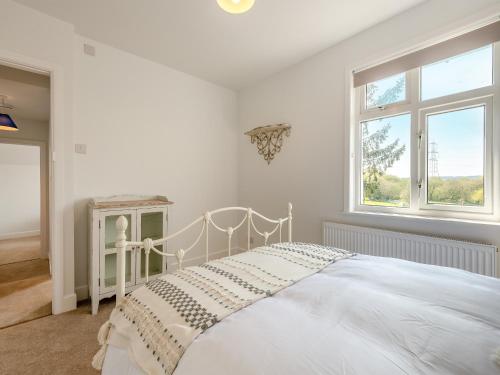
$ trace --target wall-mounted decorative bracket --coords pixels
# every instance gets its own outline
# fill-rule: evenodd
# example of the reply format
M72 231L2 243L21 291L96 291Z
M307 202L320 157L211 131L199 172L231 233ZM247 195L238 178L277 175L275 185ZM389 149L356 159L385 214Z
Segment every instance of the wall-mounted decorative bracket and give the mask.
M249 135L252 144L256 143L259 155L263 156L265 161L269 164L274 158L276 154L280 152L283 144L283 135L290 136L291 132L291 126L287 124L277 124L275 125L271 125L258 127L246 132L245 135Z

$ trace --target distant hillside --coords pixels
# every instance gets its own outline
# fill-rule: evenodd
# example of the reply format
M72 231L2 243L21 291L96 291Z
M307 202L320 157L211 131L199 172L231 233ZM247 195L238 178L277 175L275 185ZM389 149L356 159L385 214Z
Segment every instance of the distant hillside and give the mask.
M430 177L428 181L427 190L428 195L427 200L430 204L438 204L468 206L480 206L484 204L484 185L483 176L446 176ZM400 177L392 175L378 175L376 180L367 190L367 176L364 174L364 185L363 204L369 205L386 206L408 207L411 189L409 177Z
M436 176L436 178L440 178L444 180L463 179L461 178L470 179L481 179L484 177L482 176L477 175L475 176Z

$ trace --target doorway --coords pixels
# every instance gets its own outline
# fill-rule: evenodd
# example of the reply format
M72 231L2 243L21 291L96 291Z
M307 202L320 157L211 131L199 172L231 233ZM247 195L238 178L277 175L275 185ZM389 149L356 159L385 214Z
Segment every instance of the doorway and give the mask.
M3 100L0 104L0 114L10 116L18 130L11 131L0 128L0 323L1 328L52 314L52 292L49 217L49 172L48 151L50 128L50 78L47 76L0 65L0 94Z

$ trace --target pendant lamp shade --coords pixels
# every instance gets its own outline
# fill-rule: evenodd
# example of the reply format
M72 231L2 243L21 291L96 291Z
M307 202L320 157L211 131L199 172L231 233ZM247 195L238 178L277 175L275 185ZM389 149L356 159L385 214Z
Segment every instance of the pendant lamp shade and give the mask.
M0 113L0 131L18 131L18 127L17 126L13 120L8 114L4 114Z
M253 6L255 2L255 0L217 0L218 5L224 10L229 13L234 14L239 14L244 13L250 10Z

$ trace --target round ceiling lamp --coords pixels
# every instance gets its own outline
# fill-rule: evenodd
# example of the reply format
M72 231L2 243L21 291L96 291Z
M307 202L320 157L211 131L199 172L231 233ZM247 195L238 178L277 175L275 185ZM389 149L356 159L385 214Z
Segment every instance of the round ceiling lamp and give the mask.
M217 0L218 5L225 11L232 14L241 14L246 12L250 10L253 6L255 2L255 0Z

